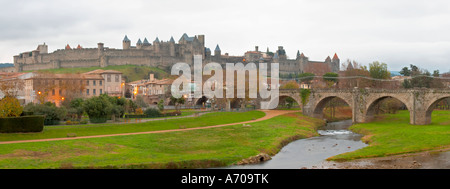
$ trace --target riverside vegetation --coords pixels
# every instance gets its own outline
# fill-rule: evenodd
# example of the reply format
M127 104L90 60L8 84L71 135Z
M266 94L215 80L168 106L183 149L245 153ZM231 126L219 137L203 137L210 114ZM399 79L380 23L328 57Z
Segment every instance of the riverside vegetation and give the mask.
M233 164L243 159L262 153L274 155L285 145L291 141L302 138L317 136L316 129L325 123L324 121L304 116L299 112L275 117L267 120L252 123L248 126L237 125L199 130L126 136L120 136L62 141L26 143L2 144L0 151L0 168L199 168L224 166ZM246 113L238 113L225 118L218 119L222 122L233 117L242 117ZM187 118L176 120L182 123L188 124ZM254 111L248 114L258 114L263 112Z

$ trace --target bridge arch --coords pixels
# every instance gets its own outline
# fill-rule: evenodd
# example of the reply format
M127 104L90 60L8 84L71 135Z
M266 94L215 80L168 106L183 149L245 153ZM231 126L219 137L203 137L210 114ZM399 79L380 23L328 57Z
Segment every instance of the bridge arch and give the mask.
M282 94L281 95L280 93L279 98L278 105L280 105L280 103L285 102L286 99L290 98L293 99L300 107L302 104L302 103L299 95Z
M438 103L445 99L450 98L450 94L444 94L446 95L441 95L437 97L430 99L428 105L426 106L425 119L425 124L430 124L431 122L431 115L433 111L436 107Z
M313 107L313 116L317 118L322 118L324 117L323 113L324 109L329 102L334 99L338 99L343 101L344 102L353 110L352 104L352 99L346 98L345 96L335 95L328 95L330 96L325 96L321 97ZM354 113L352 110L352 118Z
M368 122L372 120L373 120L374 116L376 113L376 106L380 104L383 100L391 98L397 100L402 103L406 107L409 112L410 110L410 117L412 117L411 113L412 113L411 109L412 111L411 103L409 103L404 98L394 95L377 95L377 96L373 98L369 101L367 101L367 106L364 112L364 122Z

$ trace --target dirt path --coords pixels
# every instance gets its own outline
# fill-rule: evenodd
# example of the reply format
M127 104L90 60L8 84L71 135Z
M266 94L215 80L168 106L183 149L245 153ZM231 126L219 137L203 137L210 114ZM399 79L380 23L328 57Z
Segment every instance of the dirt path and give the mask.
M221 127L234 125L250 123L257 122L269 119L275 117L279 115L287 114L288 113L298 112L301 110L259 110L262 111L266 114L265 116L258 119L253 120L249 121L234 123L225 124L209 126L192 128L167 130L153 131L144 132L126 133L113 134L103 135L86 136L74 137L57 138L43 139L26 140L14 141L10 141L0 142L0 144L6 144L23 143L38 142L51 141L72 140L80 139L97 138L106 137L117 136L136 135L143 134L164 133L170 132L185 131L194 130L205 129Z

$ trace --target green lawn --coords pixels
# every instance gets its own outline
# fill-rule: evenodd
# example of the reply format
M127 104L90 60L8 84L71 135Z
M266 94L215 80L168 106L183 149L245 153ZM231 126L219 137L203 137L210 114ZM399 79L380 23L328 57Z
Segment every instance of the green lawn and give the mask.
M0 141L28 140L33 139L60 138L67 137L67 133L74 133L78 136L86 136L110 134L125 133L139 132L163 130L177 129L181 126L187 128L210 126L215 125L247 121L263 117L266 113L259 111L251 111L247 112L217 112L206 114L198 117L194 117L156 121L152 121L141 123L115 124L108 123L104 124L73 125L69 126L45 126L43 132L39 133L4 133L0 134Z
M263 121L252 123L250 127L244 127L240 124L238 125L200 130L153 134L108 137L62 141L26 143L0 145L0 168L129 168L189 168L212 167L229 165L254 155L264 152L272 155L278 152L282 146L295 139L316 136L316 129L325 123L321 120L307 117L298 112L292 114L279 116Z
M158 68L145 66L131 65L117 65L117 66L95 67L91 67L71 68L49 69L43 70L39 70L39 72L45 72L62 74L69 73L83 73L91 71L98 69L109 70L114 70L122 72L124 77L127 79L127 82L134 81L149 77L149 72L154 73L159 75L158 79L160 79L165 78L169 76L164 70Z
M384 119L369 123L357 124L350 127L351 130L360 133L364 134L363 141L367 142L370 146L351 152L338 155L329 159L330 160L349 160L361 158L378 157L400 154L411 153L435 149L447 148L450 147L450 111L439 111L435 110L432 114L432 123L429 125L409 125L409 111L401 111L396 114L383 115Z

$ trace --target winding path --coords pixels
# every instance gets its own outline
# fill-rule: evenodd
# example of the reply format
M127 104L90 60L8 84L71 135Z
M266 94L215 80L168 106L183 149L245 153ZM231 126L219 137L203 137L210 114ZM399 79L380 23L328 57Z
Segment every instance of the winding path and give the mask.
M121 136L134 135L145 134L162 133L182 131L197 130L204 129L215 128L234 125L250 123L257 122L265 120L281 115L289 113L299 112L302 110L258 110L265 113L265 116L254 120L246 121L242 122L225 124L209 126L181 129L164 130L154 131L141 132L129 133L109 134L105 135L97 135L89 136L71 137L60 138L40 139L28 140L8 141L0 142L0 144L7 144L24 143L39 142L52 141L73 140L80 139L99 138L104 137Z

